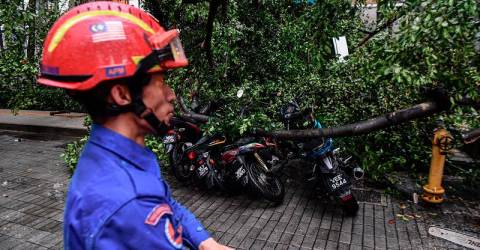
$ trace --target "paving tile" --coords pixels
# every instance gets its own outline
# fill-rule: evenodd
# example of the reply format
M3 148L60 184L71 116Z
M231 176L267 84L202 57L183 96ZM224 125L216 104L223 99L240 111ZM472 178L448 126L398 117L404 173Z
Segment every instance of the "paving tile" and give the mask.
M363 249L361 245L352 245L354 244L350 245L350 250L362 250Z
M25 239L26 241L37 244L40 244L41 240L46 237L51 235L53 234L48 232L37 230L35 230L35 232L33 234L29 235L29 237Z
M11 249L14 250L47 250L48 248L34 244L26 242L24 242L19 245L18 245Z
M280 242L278 243L289 245L294 235L289 233L283 233L280 239Z
M315 241L315 237L307 236L305 236L302 243L301 247L303 248L312 249L314 245Z
M40 239L38 242L38 244L44 246L48 248L55 246L57 244L62 241L62 236L59 234L52 234L45 236L46 237Z
M328 241L338 242L339 241L340 233L341 232L337 231L331 230L329 233L328 237Z
M267 241L266 243L265 241L265 245L261 246L263 247L259 249L276 249L277 244L276 243Z
M349 250L350 248L350 244L339 242L338 245L337 249L340 250Z
M220 237L218 241L223 244L227 244L231 241L234 236L234 234L228 233L229 232L225 233Z
M22 241L13 237L3 237L0 242L0 245L2 249L11 249L23 243L22 242Z
M266 242L262 240L257 240L259 239L256 240L255 239L253 243L250 247L250 249L267 249L265 248L264 247L264 246ZM274 249L273 247L272 249Z
M314 249L325 249L326 245L327 241L326 243L326 240L322 240L317 238L315 241L313 248Z
M373 235L369 235L365 234L364 236L363 234L363 246L373 248L374 246L374 237Z
M239 247L239 248L244 249L250 249L251 245L254 243L255 239L253 238L245 237L247 238L244 238Z
M290 245L297 247L301 247L303 241L304 235L296 234L294 234L291 241L290 240Z
M347 232L340 232L340 235L339 242L347 244L350 244L351 242L352 234Z
M234 248L239 248L244 238L240 236L235 235L230 241L229 243L228 241L228 245Z
M327 241L327 244L325 248L327 250L334 250L338 249L338 243L333 241Z

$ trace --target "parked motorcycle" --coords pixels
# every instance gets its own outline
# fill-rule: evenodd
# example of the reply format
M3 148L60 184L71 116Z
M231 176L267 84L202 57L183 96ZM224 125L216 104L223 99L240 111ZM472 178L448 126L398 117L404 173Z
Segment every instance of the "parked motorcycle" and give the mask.
M285 194L284 185L274 171L279 163L279 158L274 154L266 143L261 143L253 138L243 138L231 145L227 146L221 154L222 163L225 167L225 181L229 185L231 190L245 189L249 191L253 194L258 194L268 200L275 202L282 202Z
M225 145L226 139L223 135L216 134L218 135L206 136L202 137L194 144L183 144L181 151L177 152L177 160L173 166L174 173L177 178L182 181L193 181L193 182L204 186L208 189L217 188L221 190L226 190L224 184L224 179L222 171L223 166L220 163L215 156L221 152L221 148Z
M256 138L242 138L234 143L228 145L224 136L219 134L203 136L198 139L200 132L198 125L175 117L172 121L174 128L164 138L164 143L171 159L172 171L175 177L182 182L187 182L191 181L209 188L217 187L222 190L230 192L244 190L254 194L258 194L268 200L275 202L282 201L285 193L284 186L279 178L272 170L279 163L279 158L273 154L269 145Z
M297 142L284 143L282 147L287 147L287 153L288 158L303 158L309 165L309 169L306 169L307 181L312 183L324 193L324 195L328 195L336 199L342 206L346 214L353 215L358 211L359 207L358 203L351 190L352 183L351 179L346 173L350 173L353 178L363 178L363 170L357 166L349 162L350 158L344 159L338 157L337 150L333 150L333 142L332 138L323 138L321 139L313 139ZM286 130L296 129L317 128L322 128L321 122L315 119L311 110L301 111L297 101L291 101L279 111Z
M190 165L185 161L184 156L186 149L191 147L200 140L203 136L199 125L196 121L183 119L177 117L173 117L171 121L173 125L173 129L171 129L163 139L164 144L166 149L166 153L169 155L171 168L172 172L177 179L184 182L190 180L191 176Z

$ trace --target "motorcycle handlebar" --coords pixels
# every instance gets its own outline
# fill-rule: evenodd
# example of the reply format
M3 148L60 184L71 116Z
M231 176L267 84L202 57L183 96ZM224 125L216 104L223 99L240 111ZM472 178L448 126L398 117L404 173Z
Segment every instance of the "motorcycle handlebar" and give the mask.
M462 138L464 143L469 144L474 142L478 139L480 138L480 128L478 128L473 130L472 130L463 134L462 133Z
M303 118L303 117L308 115L312 113L313 112L309 109L307 109L300 112L288 113L283 115L282 119L285 120L290 120L294 119Z

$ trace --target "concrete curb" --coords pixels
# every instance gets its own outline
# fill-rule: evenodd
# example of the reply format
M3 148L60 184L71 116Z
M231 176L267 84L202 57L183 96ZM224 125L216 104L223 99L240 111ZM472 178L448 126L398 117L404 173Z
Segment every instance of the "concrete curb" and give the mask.
M16 130L39 133L45 133L76 136L82 136L87 134L87 127L83 125L86 114L82 113L63 113L52 115L50 115L50 111L44 111L22 110L15 114L13 114L11 110L5 109L0 109L0 129L9 130Z

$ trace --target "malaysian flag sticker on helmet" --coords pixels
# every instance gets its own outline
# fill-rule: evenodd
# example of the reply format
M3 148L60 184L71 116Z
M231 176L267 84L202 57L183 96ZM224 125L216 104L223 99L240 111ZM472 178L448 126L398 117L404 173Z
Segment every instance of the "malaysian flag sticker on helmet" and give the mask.
M106 21L104 22L96 23L90 26L90 30L92 34L92 41L95 43L108 41L121 40L125 40L126 36L124 30L123 23L120 21Z

